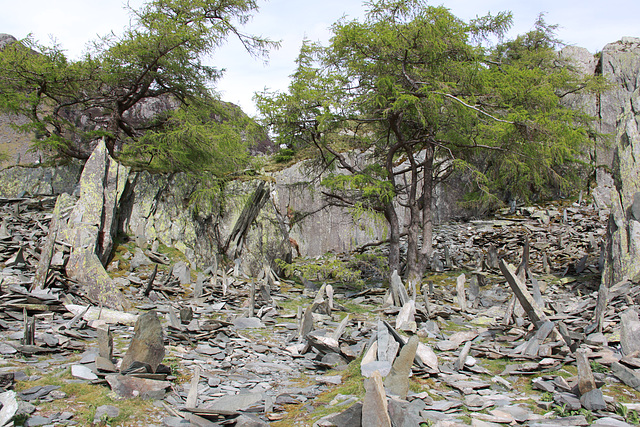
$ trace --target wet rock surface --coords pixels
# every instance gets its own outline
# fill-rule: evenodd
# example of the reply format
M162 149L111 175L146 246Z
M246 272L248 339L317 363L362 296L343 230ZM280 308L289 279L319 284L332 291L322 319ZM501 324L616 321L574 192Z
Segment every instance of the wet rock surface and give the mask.
M69 249L56 243L43 290L31 288L56 199L1 199L0 244L3 248L0 293L0 420L22 417L31 425L79 425L113 419L117 425L280 425L358 426L374 421L388 425L532 425L629 425L633 423L640 389L640 355L634 346L640 285L629 280L611 287L600 331L593 329L606 212L578 204L523 208L515 215L463 224L449 223L437 228L436 255L444 260L442 273L429 272L415 299L403 291L402 279L396 278L396 297L386 286L358 288L343 283L313 287L278 277L267 267L259 277L245 276L231 264L175 275L176 254L125 242L116 248L110 277L134 307L128 313L92 305L80 286L64 274ZM102 391L111 398L85 416L77 389ZM126 408L130 399L146 401L134 414ZM497 259L512 265L503 272ZM138 339L145 333L153 339Z

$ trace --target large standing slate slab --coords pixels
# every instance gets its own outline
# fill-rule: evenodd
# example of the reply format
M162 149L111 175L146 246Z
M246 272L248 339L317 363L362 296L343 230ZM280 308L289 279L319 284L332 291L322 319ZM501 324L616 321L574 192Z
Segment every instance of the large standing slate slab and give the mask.
M108 154L104 141L100 141L85 165L80 180L80 197L71 213L67 223L60 226L60 238L72 245L72 252L66 267L66 275L82 284L87 296L95 302L110 308L120 309L127 306L124 297L105 271L103 264L109 257L117 224L117 209L127 181L128 169L114 161Z
M121 370L125 370L135 361L145 363L151 366L154 373L164 357L165 352L163 340L163 332L161 324L155 311L151 311L140 316L136 322L134 329L134 336L128 349L122 361Z
M391 421L388 412L388 407L386 395L381 375L377 371L372 374L371 378L365 380L365 389L366 391L363 403L362 412L362 426L391 427Z
M391 371L385 380L384 384L388 389L390 393L398 396L402 399L406 398L409 388L409 377L414 359L416 354L418 343L418 339L417 335L413 335L409 340L407 344L403 346L398 357L393 364Z

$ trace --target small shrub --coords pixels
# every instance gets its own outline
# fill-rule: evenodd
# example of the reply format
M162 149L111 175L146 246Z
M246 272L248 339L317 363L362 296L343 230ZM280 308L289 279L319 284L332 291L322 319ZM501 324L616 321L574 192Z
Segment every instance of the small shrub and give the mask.
M286 163L290 161L294 158L295 154L295 151L291 149L287 148L282 148L284 149L281 149L276 153L274 157L274 161L277 163Z

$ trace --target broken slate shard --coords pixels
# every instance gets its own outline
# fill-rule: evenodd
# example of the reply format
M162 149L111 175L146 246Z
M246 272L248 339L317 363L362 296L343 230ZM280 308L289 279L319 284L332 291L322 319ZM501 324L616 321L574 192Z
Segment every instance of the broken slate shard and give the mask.
M122 361L121 370L125 370L134 362L141 362L149 365L154 373L164 357L165 352L163 338L163 331L160 321L157 316L156 312L153 310L144 314L139 317L134 328L134 336L128 349Z
M372 374L371 378L365 380L365 395L362 410L362 426L391 427L391 421L388 412L388 407L386 395L381 375L377 371Z

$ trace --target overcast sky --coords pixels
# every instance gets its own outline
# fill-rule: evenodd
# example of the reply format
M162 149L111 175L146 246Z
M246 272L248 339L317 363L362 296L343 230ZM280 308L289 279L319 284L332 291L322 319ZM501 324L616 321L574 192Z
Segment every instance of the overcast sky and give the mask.
M345 14L349 18L361 18L365 8L360 0L258 0L260 10L245 28L246 32L262 35L282 42L282 48L272 53L268 64L252 58L236 43L231 42L213 55L211 63L226 70L226 75L216 86L224 100L238 104L250 115L256 114L252 98L254 93L265 89L286 89L303 38L326 42L330 35L329 26ZM539 13L545 12L547 23L560 25L558 35L565 43L584 47L594 53L602 49L607 43L616 41L625 36L640 36L640 1L636 0L496 0L438 0L428 3L432 5L444 5L456 15L465 20L491 12L512 11L515 23L510 36L529 31ZM118 0L6 0L0 18L0 33L7 33L21 39L31 32L40 43L49 44L52 37L66 50L70 58L77 58L88 42L112 31L119 33L128 22L129 16L124 7L125 2ZM130 0L133 6L140 5L143 0Z

